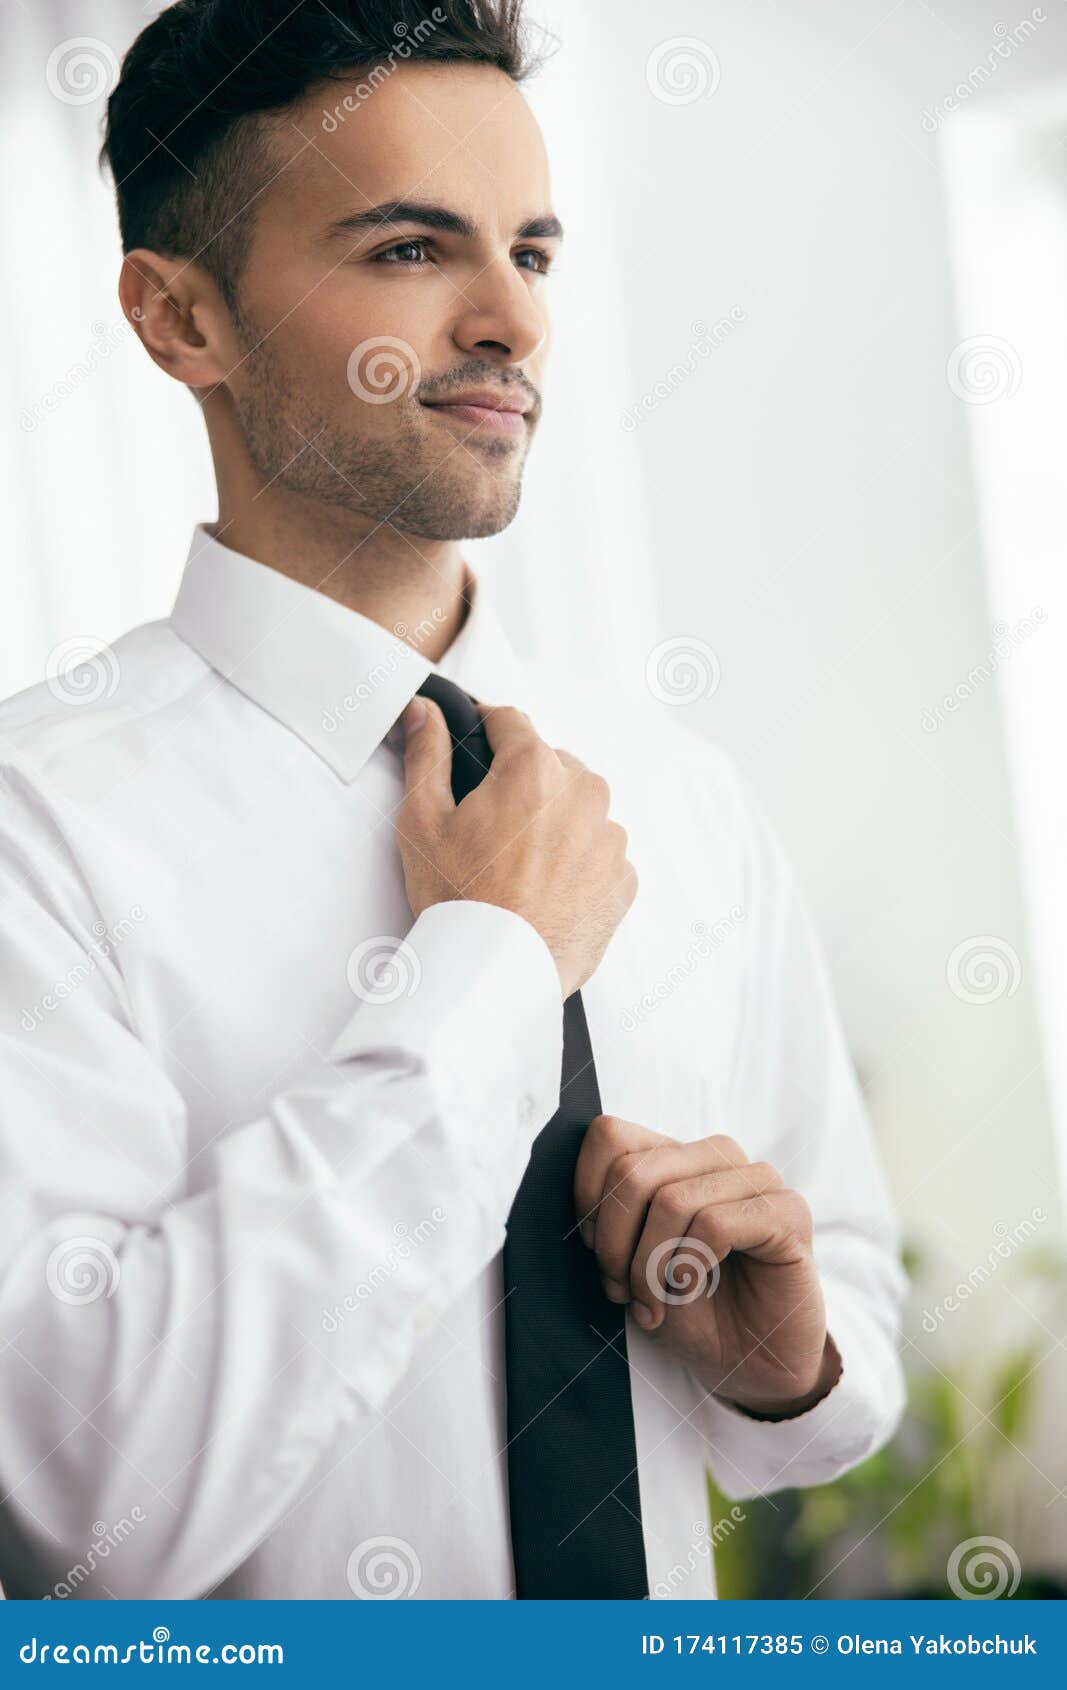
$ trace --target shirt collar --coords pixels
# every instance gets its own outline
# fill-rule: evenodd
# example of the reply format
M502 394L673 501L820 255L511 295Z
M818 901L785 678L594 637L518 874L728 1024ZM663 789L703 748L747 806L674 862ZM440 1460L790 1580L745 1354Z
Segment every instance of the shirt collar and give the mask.
M172 629L232 685L304 741L347 783L355 779L371 756L389 732L425 677L434 669L486 702L527 704L526 675L474 578L467 618L457 638L437 665L425 659L407 640L322 593L226 547L200 526L195 532L171 617Z

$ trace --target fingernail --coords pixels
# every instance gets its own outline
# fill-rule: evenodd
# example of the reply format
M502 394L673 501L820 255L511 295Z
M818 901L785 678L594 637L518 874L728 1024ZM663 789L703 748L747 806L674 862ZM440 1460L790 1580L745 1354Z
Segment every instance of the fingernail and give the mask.
M632 1305L632 1314L639 1326L647 1330L652 1329L656 1323L655 1315L646 1305L635 1301Z
M410 736L424 725L426 718L426 708L424 700L417 695L411 700L404 714L404 721L405 733Z
M592 1219L584 1219L580 1225L580 1233L583 1243L589 1248L593 1248L595 1237L595 1227Z
M630 1299L629 1288L617 1281L605 1278L602 1282L606 1296L614 1303L627 1303Z

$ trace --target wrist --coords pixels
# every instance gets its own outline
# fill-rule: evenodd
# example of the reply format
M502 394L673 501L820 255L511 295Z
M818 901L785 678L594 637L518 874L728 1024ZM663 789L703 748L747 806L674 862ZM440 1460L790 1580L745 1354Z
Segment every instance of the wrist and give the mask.
M721 1393L721 1399L753 1419L771 1421L791 1419L808 1412L826 1398L842 1377L843 1365L840 1354L829 1332L825 1338L823 1352L816 1380L809 1390L785 1398L750 1397L743 1393Z

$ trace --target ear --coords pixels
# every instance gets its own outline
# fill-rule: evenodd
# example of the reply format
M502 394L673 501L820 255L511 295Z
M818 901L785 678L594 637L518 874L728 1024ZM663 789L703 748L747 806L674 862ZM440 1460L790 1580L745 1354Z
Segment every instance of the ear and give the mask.
M125 255L119 279L119 298L123 313L154 362L174 379L194 389L209 389L223 382L242 356L230 316L214 280L195 262L165 258L146 249L136 249Z

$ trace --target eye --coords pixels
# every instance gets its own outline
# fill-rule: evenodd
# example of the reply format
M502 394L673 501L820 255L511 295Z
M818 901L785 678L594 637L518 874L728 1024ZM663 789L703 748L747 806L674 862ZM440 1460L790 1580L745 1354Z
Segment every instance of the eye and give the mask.
M551 268L552 260L551 256L541 249L533 248L525 248L516 252L515 257L516 265L539 274L547 274Z
M375 255L373 262L389 264L408 264L417 265L427 261L427 243L419 240L406 240Z

